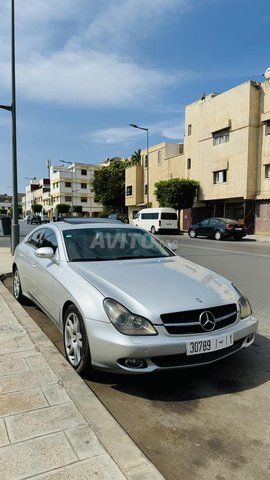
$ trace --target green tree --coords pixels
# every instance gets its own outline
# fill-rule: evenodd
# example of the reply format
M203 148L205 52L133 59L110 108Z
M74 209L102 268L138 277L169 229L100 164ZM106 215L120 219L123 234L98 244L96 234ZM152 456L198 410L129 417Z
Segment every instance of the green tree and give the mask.
M131 156L131 158L129 162L129 166L134 165L140 165L141 161L141 151L139 148L136 152L135 150L134 152Z
M75 205L77 206L73 206L73 210L74 212L80 214L81 216L82 212L82 206L80 205Z
M33 203L31 207L33 212L35 213L39 213L41 212L43 208L41 204L37 204Z
M155 190L154 192L157 199L160 207L169 207L173 208L178 211L178 227L180 230L180 210L190 208L193 206L195 199L198 194L199 186L199 182L192 180L175 178L177 179L164 180L155 183Z
M115 211L123 211L125 204L125 169L128 163L124 161L112 161L108 166L104 167L99 170L95 172L95 175L92 184L94 190L95 200L103 205L107 209Z
M70 208L71 207L67 204L57 204L55 208L57 212L57 215L61 214L65 214L69 212Z

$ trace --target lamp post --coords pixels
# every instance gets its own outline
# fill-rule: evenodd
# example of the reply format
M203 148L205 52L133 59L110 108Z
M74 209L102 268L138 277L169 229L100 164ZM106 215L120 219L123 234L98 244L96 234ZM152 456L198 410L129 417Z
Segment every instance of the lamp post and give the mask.
M71 213L73 218L73 192L77 191L78 190L73 190L73 170L70 170L71 174ZM68 164L72 165L73 163L74 162L68 161L60 160L61 163Z
M133 124L129 124L130 127L136 128L141 130L146 131L147 143L147 206L148 209L149 205L149 189L150 191L149 184L149 129L144 127L142 127L132 123Z
M15 249L19 242L19 231L18 208L18 196L17 173L17 147L16 124L16 100L15 77L15 41L14 0L11 0L11 70L12 92L12 101L11 105L0 105L0 108L6 110L10 111L12 115L12 168L13 190L13 201L12 208L13 214L12 219L11 242L11 252L13 256Z

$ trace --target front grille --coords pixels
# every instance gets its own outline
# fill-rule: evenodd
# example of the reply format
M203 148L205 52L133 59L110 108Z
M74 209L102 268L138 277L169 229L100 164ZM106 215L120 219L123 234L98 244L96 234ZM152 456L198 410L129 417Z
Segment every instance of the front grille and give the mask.
M194 355L188 356L185 354L174 355L154 357L150 359L155 365L161 368L165 368L187 366L197 365L210 362L213 362L233 353L237 352L242 346L245 339L237 340L233 345L223 349L212 352L205 353Z
M225 305L208 308L163 314L160 316L164 326L169 334L178 334L180 335L206 333L206 332L202 327L199 321L200 314L208 310L214 315L216 321L214 329L211 331L216 331L234 324L237 320L237 309L236 304L229 304Z

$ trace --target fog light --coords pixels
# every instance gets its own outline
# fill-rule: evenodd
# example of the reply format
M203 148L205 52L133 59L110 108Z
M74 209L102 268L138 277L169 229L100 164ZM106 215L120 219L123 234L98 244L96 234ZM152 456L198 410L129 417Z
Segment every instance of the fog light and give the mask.
M126 367L131 368L135 368L137 369L144 368L147 366L146 362L142 359L130 358L126 358L128 359L124 359L123 363Z

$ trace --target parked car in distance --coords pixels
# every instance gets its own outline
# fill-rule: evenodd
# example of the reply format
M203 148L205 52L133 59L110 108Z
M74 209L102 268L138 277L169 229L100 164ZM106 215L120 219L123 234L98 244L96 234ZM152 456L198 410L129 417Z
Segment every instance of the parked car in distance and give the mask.
M202 236L219 240L226 238L233 238L236 240L240 240L247 235L245 226L241 224L236 220L231 219L227 218L216 217L212 217L203 220L190 226L188 233L191 238Z
M128 216L122 213L113 213L107 216L109 217L106 218L113 220L118 220L126 224L130 223L129 222Z
M136 215L133 221L133 224L142 228L154 234L163 231L178 232L177 216L177 212L172 208L159 207L161 208L148 208L140 210Z
M41 216L39 215L33 214L32 216L31 214L27 220L27 223L30 224L40 224L42 223Z
M257 327L257 320L246 297L228 280L177 255L150 233L138 227L105 221L104 223L84 223L55 222L37 227L25 237L15 250L13 266L13 292L16 299L21 302L24 296L35 302L55 323L63 335L65 353L69 362L79 373L88 372L92 368L127 374L139 374L207 364L217 361L252 345Z
M47 216L49 215L41 215L41 219L42 223L49 223L50 221L49 217Z

